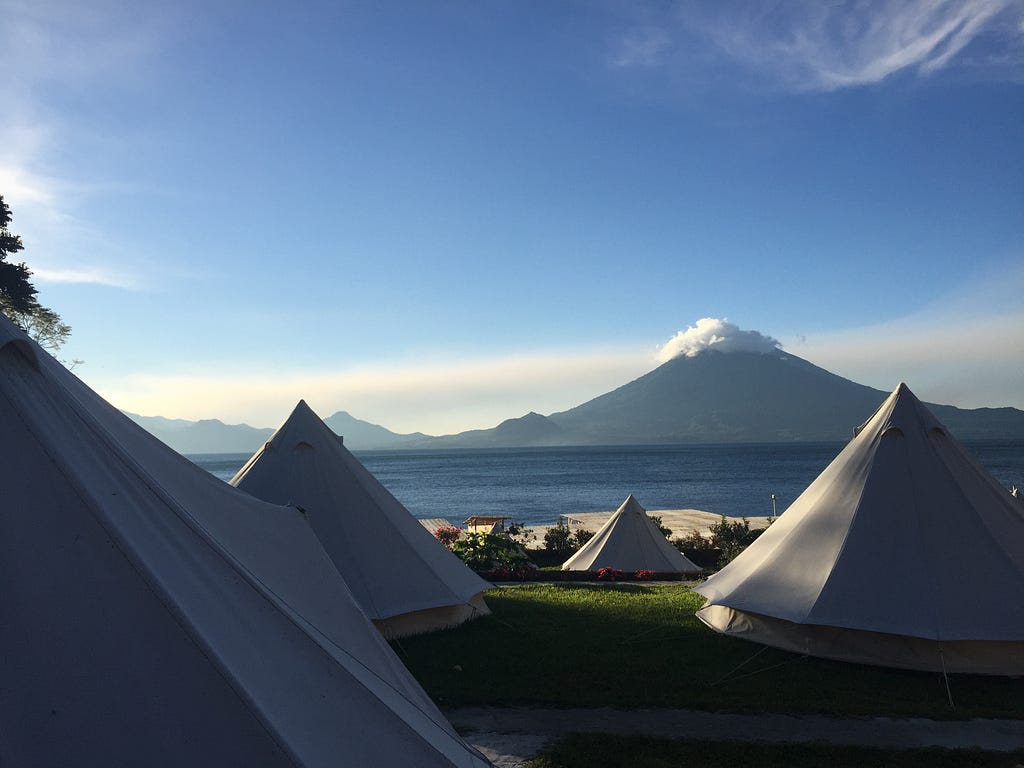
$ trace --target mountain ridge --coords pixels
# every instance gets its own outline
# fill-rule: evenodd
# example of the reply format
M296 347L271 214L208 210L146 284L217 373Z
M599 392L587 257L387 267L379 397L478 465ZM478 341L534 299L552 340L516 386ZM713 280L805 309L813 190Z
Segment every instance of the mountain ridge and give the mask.
M436 437L421 433L399 434L340 410L324 420L352 449L494 448L632 444L796 442L849 439L855 427L867 420L889 393L849 380L782 350L752 352L707 350L690 357L680 356L623 385L572 408L546 416L532 411L489 428ZM128 415L180 453L252 453L272 434L273 429L226 424L215 419L192 421ZM1024 411L1010 407L967 409L930 403L926 404L954 435L963 439L1024 439Z

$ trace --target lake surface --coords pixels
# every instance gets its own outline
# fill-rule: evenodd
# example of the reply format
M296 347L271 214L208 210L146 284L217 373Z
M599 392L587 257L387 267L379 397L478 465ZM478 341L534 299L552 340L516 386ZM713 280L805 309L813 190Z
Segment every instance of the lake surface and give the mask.
M759 516L772 514L772 494L776 495L777 513L783 512L845 446L844 442L743 445L675 445L671 446L540 448L474 450L353 451L378 480L418 518L444 517L459 524L472 514L504 515L529 525L553 525L560 514L615 510L631 492L648 510L693 508L730 516ZM963 443L979 462L1006 488L1013 484L1024 487L1024 441L987 441ZM224 481L229 480L250 456L243 454L208 454L188 457Z

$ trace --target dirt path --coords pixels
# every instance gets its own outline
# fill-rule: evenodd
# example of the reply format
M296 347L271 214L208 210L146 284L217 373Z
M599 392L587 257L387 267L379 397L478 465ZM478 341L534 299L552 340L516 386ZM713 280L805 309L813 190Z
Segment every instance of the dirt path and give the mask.
M515 768L539 753L548 741L573 732L592 732L647 735L660 737L773 742L822 742L899 749L926 747L965 748L976 747L993 751L1024 749L1024 720L975 719L966 721L935 721L921 718L909 719L881 718L845 719L820 716L758 715L724 714L691 710L667 710L559 709L472 707L445 710L445 714L468 741L482 751L500 768Z

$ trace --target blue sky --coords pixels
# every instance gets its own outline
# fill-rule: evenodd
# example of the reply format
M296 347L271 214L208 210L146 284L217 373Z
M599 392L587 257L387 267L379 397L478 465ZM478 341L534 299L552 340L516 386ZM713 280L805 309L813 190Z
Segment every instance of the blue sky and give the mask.
M276 425L302 396L324 417L341 408L399 431L447 432L490 425L532 409L545 413L570 407L654 368L661 345L702 318L720 318L779 340L785 349L842 375L887 390L903 379L924 399L967 406L1024 404L1024 4L1005 0L859 3L475 2L241 3L60 2L1 0L0 184L44 301L74 327L63 356L85 360L75 372L117 406L148 415Z

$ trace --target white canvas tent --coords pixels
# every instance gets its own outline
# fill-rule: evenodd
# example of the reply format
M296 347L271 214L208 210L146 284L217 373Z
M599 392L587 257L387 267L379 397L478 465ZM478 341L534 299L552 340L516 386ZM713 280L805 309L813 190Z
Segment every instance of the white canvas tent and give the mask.
M164 446L99 397L0 315L0 659L0 763L6 765L485 766L488 762L463 742L365 617L299 510L260 502L223 483Z
M400 637L455 625L490 612L483 600L483 592L491 587L431 535L393 495L389 493L303 400L299 402L287 420L229 482L258 498L275 503L293 503L303 508L314 530L362 608L386 637Z
M697 616L716 631L809 655L909 669L989 674L1024 674L1024 521L1006 490L978 465L903 383L870 418L841 453L767 531L730 564L695 590L709 600Z
M662 572L696 573L703 570L679 552L666 538L648 516L645 510L631 494L612 516L585 545L562 565L562 570L597 570L605 566L624 571L647 570Z

